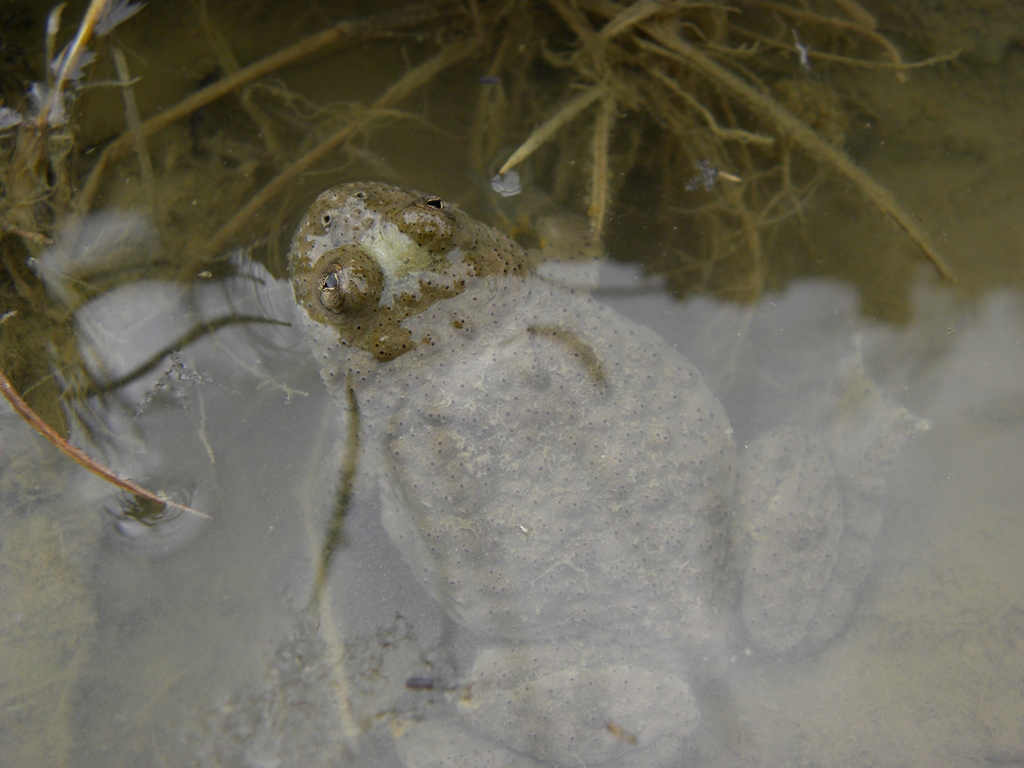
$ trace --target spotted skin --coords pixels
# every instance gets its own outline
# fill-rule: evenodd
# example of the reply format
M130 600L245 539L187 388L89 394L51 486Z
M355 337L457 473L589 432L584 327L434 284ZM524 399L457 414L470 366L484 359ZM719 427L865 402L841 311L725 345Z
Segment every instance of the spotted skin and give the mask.
M877 497L836 480L837 440L792 427L763 437L739 457L723 407L694 367L660 337L592 299L529 274L526 254L514 241L444 200L376 183L357 183L327 189L306 213L292 242L291 269L299 316L319 360L325 385L346 404L350 386L358 404L364 465L378 474L384 528L410 571L449 615L484 640L454 721L405 730L397 745L408 765L453 764L432 751L440 742L482 765L674 765L700 715L687 681L690 670L739 642L780 654L835 632L847 615L870 548ZM907 412L875 389L854 363L846 389L867 392L874 426L862 434L866 454L891 458L910 429L898 421ZM857 466L864 476L884 474L884 461Z

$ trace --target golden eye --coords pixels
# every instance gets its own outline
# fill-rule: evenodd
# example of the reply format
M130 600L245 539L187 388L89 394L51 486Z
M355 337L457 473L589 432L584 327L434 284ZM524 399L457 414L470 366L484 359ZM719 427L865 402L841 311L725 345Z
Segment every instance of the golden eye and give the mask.
M322 307L329 312L340 315L355 312L374 306L379 302L384 283L383 274L375 261L353 245L346 245L328 252L320 259L327 262L325 267L321 269L317 282L319 301Z
M446 204L441 198L434 196L420 198L406 206L397 217L398 227L419 245L435 253L444 253L452 248L456 221L454 216L455 210Z

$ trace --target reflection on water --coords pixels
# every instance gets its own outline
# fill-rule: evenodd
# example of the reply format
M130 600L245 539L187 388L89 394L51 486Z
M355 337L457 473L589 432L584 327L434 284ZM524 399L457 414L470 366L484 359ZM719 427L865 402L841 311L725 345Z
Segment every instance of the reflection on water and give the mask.
M162 487L192 490L191 503L214 517L208 525L177 530L128 528L97 508L114 504L102 485L55 457L10 415L3 422L4 713L5 765L68 760L75 765L397 765L393 738L427 728L426 748L443 752L451 737L446 722L459 701L480 693L466 688L474 639L449 623L414 582L380 527L376 492L362 481L331 576L331 620L319 621L307 613L311 576L338 475L344 416L323 392L307 352L293 330L229 328L201 340L135 383L108 418L118 438L102 442L115 469ZM1024 491L1015 465L1024 447L1022 298L1008 290L968 304L946 289L921 285L915 323L900 331L858 320L853 291L827 281L797 284L751 311L700 300L681 305L646 289L636 297L633 273L617 268L603 280L602 300L652 326L698 364L731 413L740 442L784 420L830 378L854 334L862 334L869 368L934 428L914 439L897 464L886 503L884 533L862 602L846 632L818 653L773 660L734 653L717 676L694 689L704 725L693 736L689 754L699 764L979 764L1020 760L1024 623L1019 556L1024 530L1016 502ZM113 376L138 364L122 351L160 349L195 317L261 311L287 318L290 288L259 273L184 294L165 284L137 283L81 312L83 335ZM610 723L607 737L628 753L633 744ZM131 341L119 350L107 333Z

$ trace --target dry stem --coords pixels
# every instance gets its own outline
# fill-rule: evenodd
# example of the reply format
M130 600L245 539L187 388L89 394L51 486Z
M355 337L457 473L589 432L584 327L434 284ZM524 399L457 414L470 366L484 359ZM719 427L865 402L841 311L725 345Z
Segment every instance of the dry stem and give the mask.
M578 95L567 103L551 117L535 129L527 139L508 159L499 170L498 174L504 174L527 158L540 146L555 135L559 129L603 95L604 91L601 86L593 86Z
M321 634L334 671L333 682L343 735L353 741L361 732L352 711L348 672L345 668L345 644L343 628L335 614L331 597L331 583L327 578L332 556L343 539L343 524L347 517L357 465L359 440L359 416L351 386L347 386L348 406L348 433L340 474L340 485L326 535L317 519L307 513L305 520L309 551L314 559L313 590L309 609L316 616ZM309 476L307 485L312 484L313 477Z
M125 106L125 119L134 140L135 149L139 164L144 189L151 209L156 213L157 200L155 191L156 185L152 164L144 136L141 130L141 122L130 81L130 75L126 59L120 48L114 48L112 52L115 64L122 87L122 93Z
M606 96L602 101L595 120L593 146L592 177L590 204L588 212L589 222L589 232L592 246L599 247L609 199L609 143L616 107L614 99Z
M129 493L163 507L170 507L209 520L208 515L184 505L172 501L164 496L152 492L129 480L122 479L112 471L99 463L71 444L39 416L35 412L24 400L4 373L0 370L0 391L15 410L34 428L44 437L62 452L77 463L108 482Z
M52 111L57 100L62 98L63 87L70 74L74 72L98 22L109 0L92 0L73 40L47 100L40 110L36 123L38 129L43 130L47 125Z
M850 20L854 21L867 28L874 30L877 28L877 22L874 16L869 12L855 0L832 0L833 4L839 8Z
M607 22L597 35L602 38L610 39L656 14L663 14L688 4L684 2L663 2L659 0L641 0L625 8L617 15Z
M649 73L699 114L705 121L713 134L724 141L737 141L743 143L749 143L772 147L776 142L774 137L768 136L737 128L724 128L720 126L712 113L700 103L698 99L681 87L678 82L659 70L652 68Z

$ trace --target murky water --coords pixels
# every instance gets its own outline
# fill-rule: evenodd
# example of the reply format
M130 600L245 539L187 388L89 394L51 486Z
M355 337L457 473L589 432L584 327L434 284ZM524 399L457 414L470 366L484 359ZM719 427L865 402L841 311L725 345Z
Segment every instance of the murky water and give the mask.
M846 212L834 181L803 211L826 261L870 250L898 265L891 283L850 266L794 281L750 307L700 297L678 303L659 281L622 262L659 249L639 227L631 249L619 230L610 239L617 262L603 264L596 294L617 311L654 329L696 364L730 413L740 443L787 421L833 377L836 365L859 335L871 374L932 428L911 440L892 472L872 571L853 618L842 634L817 652L775 659L728 649L714 676L694 686L702 721L682 755L688 765L953 766L1024 765L1024 476L1024 307L1019 135L1024 59L1013 41L1024 38L1024 17L1000 16L983 4L948 19L923 5L929 38L939 50L972 43L976 49L956 66L915 71L905 85L881 74L845 74L844 87L865 105L849 130L858 160L904 202L961 279L958 285L941 284L924 264L907 269L908 250L889 221ZM461 696L477 639L447 618L413 578L381 527L378 494L366 473L359 474L322 614L309 611L313 576L335 500L350 418L323 390L311 353L295 326L227 325L180 349L110 398L90 401L100 430L73 437L123 476L179 495L211 520L184 515L150 526L126 518L111 488L64 459L4 405L0 422L0 765L137 766L397 766L403 733L436 725L436 750L443 751L446 721ZM291 287L240 252L232 257L238 275L174 282L165 271L127 282L78 309L75 339L90 367L116 379L195 326L235 313L293 321ZM344 160L334 157L298 181L271 237L286 240L305 201L327 184L391 172L390 181L475 200L481 216L501 210L502 201L485 198L486 178L471 178L457 137L399 121ZM318 66L353 71L350 89L331 81L318 94L315 63L287 75L312 98L370 100L404 69L400 45L386 48L379 66L349 51ZM154 239L149 219L122 209L88 218L99 263L126 230ZM203 168L175 164L164 155L165 170L186 195ZM40 255L44 275L62 274L67 251L60 242ZM177 50L192 75L204 67L200 43L189 53ZM452 77L464 87L480 88L471 65ZM249 140L220 134L215 152L223 153ZM527 184L521 210L545 205ZM252 48L272 49L292 40L268 41L253 33ZM200 210L197 227L207 234L216 212ZM253 27L274 26L271 10L253 15ZM420 104L440 124L443 107ZM103 125L90 122L85 131L102 137ZM230 36L241 57L246 36Z

